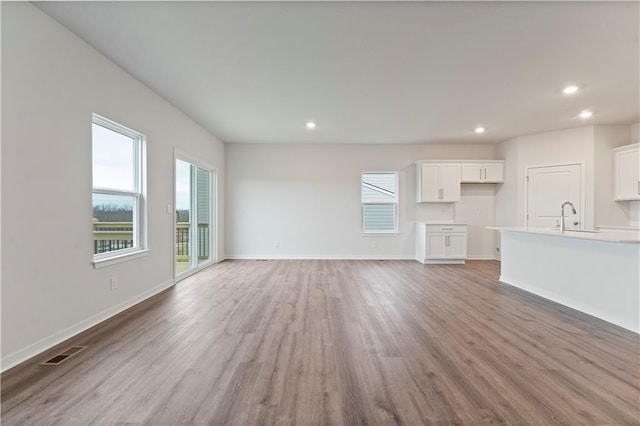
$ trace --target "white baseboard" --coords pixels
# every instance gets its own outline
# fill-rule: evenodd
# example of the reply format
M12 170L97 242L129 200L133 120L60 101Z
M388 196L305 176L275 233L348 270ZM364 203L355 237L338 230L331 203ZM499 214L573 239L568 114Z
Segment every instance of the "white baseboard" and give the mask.
M469 260L500 260L499 257L490 255L491 256L481 255L468 255L466 259Z
M219 261L226 260L307 260L417 260L414 256L387 256L367 255L363 256L341 255L229 255ZM465 258L468 260L500 260L499 257L493 256L472 255Z
M143 301L161 292L174 285L174 281L170 280L101 312L37 342L6 356L0 360L1 370L3 372L21 363L86 330Z
M356 256L334 255L255 255L228 255L225 259L234 260L415 260L415 257L399 256L384 256L374 255Z

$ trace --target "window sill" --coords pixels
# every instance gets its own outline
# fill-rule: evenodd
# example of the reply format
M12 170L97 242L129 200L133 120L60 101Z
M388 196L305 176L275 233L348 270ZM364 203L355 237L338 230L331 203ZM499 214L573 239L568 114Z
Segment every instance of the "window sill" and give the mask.
M149 253L149 249L144 249L133 252L126 253L114 256L93 261L94 268L97 269L116 264L128 261L147 256Z
M368 233L362 232L361 231L361 236L372 236L376 237L393 236L398 236L401 234L398 232L377 232L379 233L373 232Z

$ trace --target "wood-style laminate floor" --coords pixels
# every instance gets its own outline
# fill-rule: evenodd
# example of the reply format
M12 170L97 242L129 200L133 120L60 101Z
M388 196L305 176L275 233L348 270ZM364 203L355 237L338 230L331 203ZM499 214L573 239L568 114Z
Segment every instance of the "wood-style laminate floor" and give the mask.
M60 348L73 344L90 346L58 367L27 364L6 372L2 378L2 425L179 424L218 424L241 425L270 424L375 424L467 424L490 423L529 424L638 424L640 420L639 335L499 283L499 262L471 261L464 265L425 265L412 261L373 261L285 260L281 261L224 261L182 282L175 287L74 338Z

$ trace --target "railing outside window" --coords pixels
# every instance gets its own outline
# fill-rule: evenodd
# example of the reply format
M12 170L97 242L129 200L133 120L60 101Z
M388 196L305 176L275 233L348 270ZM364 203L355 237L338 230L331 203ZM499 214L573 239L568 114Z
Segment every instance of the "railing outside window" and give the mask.
M100 222L94 219L93 228L94 250L94 254L102 253L117 250L133 247L133 222ZM177 256L189 257L189 248L190 222L178 222L176 225L176 248ZM198 259L209 259L209 223L198 223Z

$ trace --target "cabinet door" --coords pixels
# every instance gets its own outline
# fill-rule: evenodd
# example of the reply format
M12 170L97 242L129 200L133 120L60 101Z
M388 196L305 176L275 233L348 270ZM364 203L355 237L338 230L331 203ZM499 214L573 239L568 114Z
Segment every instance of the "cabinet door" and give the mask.
M442 201L439 197L440 192L439 179L439 164L421 164L421 185L420 200L421 202L432 201Z
M468 183L477 183L482 181L484 177L484 168L482 164L478 163L463 163L461 167L461 181Z
M445 244L446 238L445 234L441 233L427 233L426 240L426 254L425 258L436 258L441 259L446 257L446 250Z
M466 234L449 234L448 236L447 257L452 258L458 258L462 259L466 258Z
M614 200L636 200L640 199L640 148L636 147L625 150L615 151L614 164L615 181L614 186Z
M484 164L483 181L489 183L500 183L504 181L504 167L503 163L487 163L489 164Z
M439 175L440 181L440 188L443 196L439 201L454 202L460 200L461 169L460 164L440 164L440 171Z

